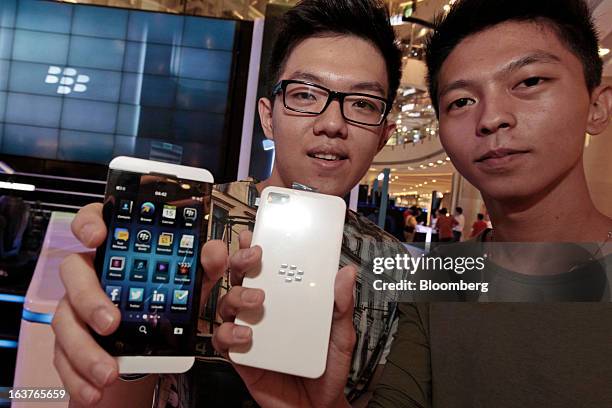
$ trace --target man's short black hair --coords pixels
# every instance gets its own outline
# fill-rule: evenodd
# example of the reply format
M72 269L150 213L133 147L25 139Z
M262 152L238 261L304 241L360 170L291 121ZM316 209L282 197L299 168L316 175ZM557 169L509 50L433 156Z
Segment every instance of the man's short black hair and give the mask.
M591 91L601 83L603 63L598 53L598 36L587 5L583 0L459 0L451 8L447 16L436 19L434 32L429 39L426 51L426 62L428 69L429 90L434 107L439 117L438 88L439 73L444 62L456 46L465 38L498 24L509 21L545 23L553 29L562 43L581 61L588 90Z
M323 37L345 35L352 35L370 42L379 50L385 61L386 65L389 87L387 98L391 102L395 99L401 76L401 52L395 41L395 34L391 25L388 12L384 4L379 0L303 0L285 14L281 23L281 28L274 46L270 60L269 71L271 81L269 85L270 93L273 87L278 81L281 73L289 56L295 47L305 40L312 37Z
M462 214L463 212L463 211L462 207L456 207L455 210L458 214Z
M484 215L482 213L478 213L477 215L477 219L480 220L484 220Z
M445 216L447 213L448 212L446 208L443 208L439 210L439 212L440 214Z

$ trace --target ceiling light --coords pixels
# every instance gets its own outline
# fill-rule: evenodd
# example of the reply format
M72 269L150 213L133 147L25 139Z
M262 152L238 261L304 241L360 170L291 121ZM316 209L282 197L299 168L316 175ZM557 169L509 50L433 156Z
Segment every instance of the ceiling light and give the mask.
M606 48L599 48L599 56L602 57L603 57L609 54L610 53L610 49Z

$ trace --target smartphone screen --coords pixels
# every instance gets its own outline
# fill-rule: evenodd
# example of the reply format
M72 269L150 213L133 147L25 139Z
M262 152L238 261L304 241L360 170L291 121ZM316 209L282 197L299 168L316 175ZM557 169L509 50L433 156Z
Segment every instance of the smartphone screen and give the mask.
M96 336L101 345L112 355L188 356L194 354L194 350L202 270L199 259L199 251L206 238L208 214L210 207L212 184L199 181L177 179L171 176L136 173L110 169L103 212L108 231L107 241L98 250L96 256L96 267L103 289L111 300L121 310L122 319L119 329L110 336Z

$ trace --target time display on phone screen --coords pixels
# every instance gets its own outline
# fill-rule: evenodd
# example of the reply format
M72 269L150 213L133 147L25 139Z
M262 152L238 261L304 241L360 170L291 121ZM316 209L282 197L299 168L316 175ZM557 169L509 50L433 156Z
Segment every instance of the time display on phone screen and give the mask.
M112 302L120 309L122 317L120 328L109 337L97 337L104 347L113 355L192 355L199 304L199 291L202 272L198 253L206 236L212 184L188 180L182 180L160 175L150 175L110 170L104 212L108 233L107 241L97 252L96 265L103 289Z

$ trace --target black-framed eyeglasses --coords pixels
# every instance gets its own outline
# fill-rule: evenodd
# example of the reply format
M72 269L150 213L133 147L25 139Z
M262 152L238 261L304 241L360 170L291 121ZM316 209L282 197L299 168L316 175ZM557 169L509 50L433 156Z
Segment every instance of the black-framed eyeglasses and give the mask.
M369 126L377 126L382 124L391 107L386 99L378 96L361 93L347 93L334 91L314 83L297 80L282 80L274 86L272 94L275 96L282 91L283 95L283 103L286 108L296 112L315 115L323 113L335 98L339 101L342 115L346 121Z

